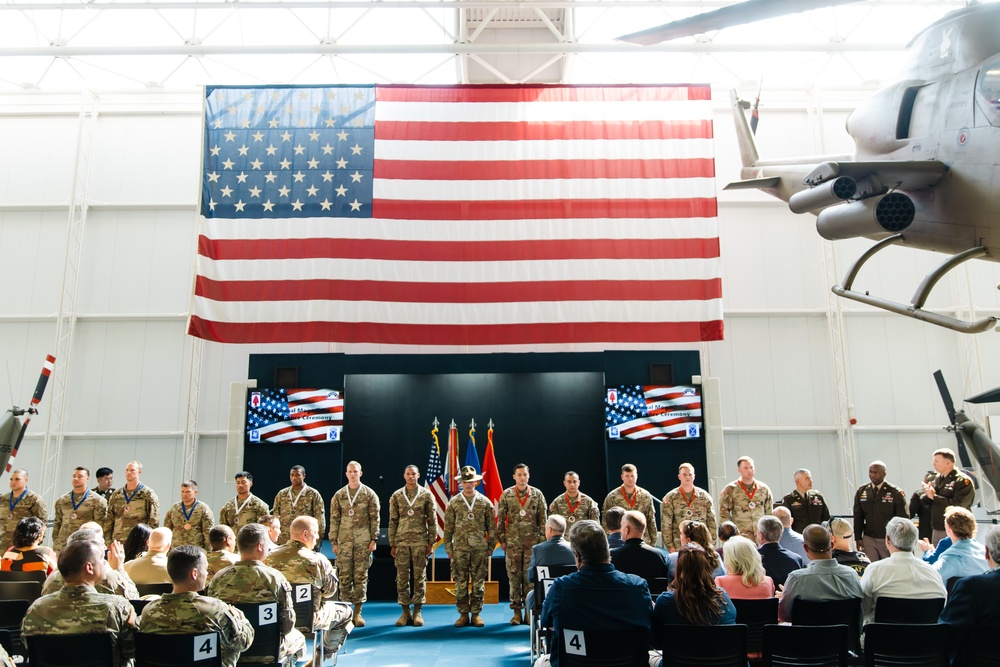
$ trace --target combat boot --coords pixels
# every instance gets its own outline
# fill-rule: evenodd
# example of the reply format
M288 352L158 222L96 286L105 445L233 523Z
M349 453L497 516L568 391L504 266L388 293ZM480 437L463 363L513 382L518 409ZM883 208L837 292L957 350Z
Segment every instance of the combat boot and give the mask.
M363 603L355 603L354 608L352 622L357 627L365 627L365 621L361 615Z
M477 627L484 627L485 623L478 612L472 613L471 622L472 626Z
M469 623L469 613L461 613L458 619L455 623L455 627L466 627Z
M510 625L519 625L523 623L521 608L517 606L514 610L513 616L510 621Z
M405 627L410 623L412 619L409 606L407 605L401 605L403 611L401 615L395 623L395 627Z
M422 616L422 604L414 604L413 606L412 623L414 627L420 627L424 626L424 620Z

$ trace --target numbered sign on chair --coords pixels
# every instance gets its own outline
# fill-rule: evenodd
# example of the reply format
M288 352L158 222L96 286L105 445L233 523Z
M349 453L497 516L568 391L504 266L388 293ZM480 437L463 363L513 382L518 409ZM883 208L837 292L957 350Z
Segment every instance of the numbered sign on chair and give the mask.
M584 632L577 630L563 629L563 639L566 653L575 655L586 656L587 654Z
M258 626L262 626L277 623L277 603L270 603L259 606L259 613Z
M542 580L543 582L544 592L547 596L553 584L554 580L546 578Z
M550 578L548 566L536 566L537 579L541 580L542 579L546 579Z
M304 602L312 599L312 586L309 584L302 585L301 583L294 586L295 602Z
M218 649L216 641L216 634L211 634L199 635L194 637L194 662L216 658Z

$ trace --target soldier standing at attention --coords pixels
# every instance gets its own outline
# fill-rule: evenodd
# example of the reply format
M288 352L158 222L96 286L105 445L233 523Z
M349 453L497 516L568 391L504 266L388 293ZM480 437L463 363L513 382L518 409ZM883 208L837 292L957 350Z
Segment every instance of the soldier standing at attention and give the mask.
M741 477L727 485L721 493L719 517L720 521L731 521L739 528L740 534L756 541L757 533L757 524L760 518L771 513L773 506L773 498L770 487L754 478L755 468L753 459L747 456L738 458L737 467Z
M140 462L133 460L125 468L126 485L114 492L108 502L108 511L104 526L105 539L107 543L117 540L124 543L133 527L142 522L154 529L159 526L159 501L155 492L140 482L142 467Z
M679 487L667 493L662 501L661 510L662 517L661 534L665 548L672 553L681 548L680 533L680 524L686 520L697 520L706 524L710 536L714 537L717 531L714 503L709 493L693 485L696 477L693 465L689 463L682 463L678 470Z
M241 611L218 599L200 595L198 591L204 590L207 577L207 564L204 551L197 547L181 546L172 550L168 557L167 568L174 590L149 603L144 609L140 623L140 632L157 634L195 634L219 632L219 649L224 667L235 667L241 653L251 646L254 636L253 628Z
M402 614L395 624L398 628L411 624L418 628L424 625L421 609L425 599L427 558L431 555L436 537L436 505L428 489L418 486L419 470L416 465L408 465L404 470L405 486L392 494L389 501L389 517L388 538L397 572L397 599L403 610ZM413 581L412 590L410 586L411 573ZM413 607L412 617L410 610L411 603Z
M376 548L380 522L380 503L378 497L371 488L361 483L362 471L360 463L351 460L346 467L347 485L336 492L331 500L329 537L332 549L336 557L336 566L341 586L341 599L354 605L353 624L364 628L365 622L361 614L367 593L368 571L372 562L372 555Z
M853 510L854 522L854 536L859 548L869 559L873 563L880 559L889 558L889 551L885 545L886 525L895 516L907 518L906 499L901 489L885 481L886 473L885 463L875 460L869 467L870 483L859 488L855 494Z
M76 467L72 476L72 490L58 499L54 504L53 548L57 553L63 548L68 537L86 523L92 521L99 524L103 524L105 520L107 511L107 504L104 498L99 494L87 489L89 478L89 469L82 467Z
M97 469L96 474L97 486L92 491L103 497L106 502L109 501L114 491L113 486L113 470L108 467L102 467Z
M164 527L173 530L172 546L189 545L197 546L206 550L210 549L210 532L215 523L214 513L207 505L197 500L198 489L197 484L193 479L181 483L180 491L181 501L173 505L166 515L164 521Z
M321 537L326 531L326 521L325 504L319 492L305 483L306 473L305 468L300 465L294 465L290 471L290 479L291 485L279 491L275 497L273 505L273 514L279 518L281 526L280 533L275 544L282 545L289 539L289 526L293 519L299 516L313 516L317 521Z
M235 482L237 494L235 498L225 504L220 512L219 523L229 526L236 534L245 525L256 523L260 517L271 514L267 504L250 492L253 484L253 475L245 470L235 474Z
M628 463L621 467L622 485L611 491L604 500L602 510L604 514L612 507L620 507L626 511L633 510L641 512L646 518L646 530L643 538L645 543L651 546L655 546L657 535L656 522L652 496L648 491L636 485L638 473L635 465ZM605 517L604 530L610 533Z
M522 609L526 596L533 586L528 580L527 573L533 546L545 541L544 527L547 517L547 504L541 490L528 485L530 470L526 464L520 463L514 467L513 474L515 485L504 490L497 503L497 536L501 547L505 552L505 560L509 581L510 605L514 613L509 624L516 625L523 623Z
M548 513L562 515L566 520L567 526L571 527L578 520L590 520L599 521L599 509L595 500L579 491L580 481L579 475L573 471L567 471L564 476L564 482L565 493L556 497L549 506Z
M808 469L803 468L795 471L794 475L795 489L784 496L778 504L787 508L791 514L793 521L793 526L799 526L800 531L812 524L821 524L830 519L831 515L824 498L820 492L813 490L813 481L811 473Z
M8 498L8 506L9 510L4 519L0 524L0 554L4 553L12 546L14 531L21 519L31 516L38 517L44 524L48 517L46 505L40 496L27 488L28 476L26 471L22 469L14 469L11 474L9 482L11 491Z
M486 625L480 615L485 597L485 582L487 574L487 561L497 541L496 523L493 507L487 498L476 491L476 486L482 478L471 465L461 468L459 480L463 491L451 498L446 509L444 536L444 546L451 562L452 577L455 582L456 603L459 614L455 627L464 627L470 624L477 628Z
M922 484L923 491L921 501L922 505L931 507L932 543L935 545L946 536L944 514L948 506L959 506L969 510L975 499L975 491L970 477L955 467L955 452L945 447L934 452L933 459L933 467L937 474L933 480Z

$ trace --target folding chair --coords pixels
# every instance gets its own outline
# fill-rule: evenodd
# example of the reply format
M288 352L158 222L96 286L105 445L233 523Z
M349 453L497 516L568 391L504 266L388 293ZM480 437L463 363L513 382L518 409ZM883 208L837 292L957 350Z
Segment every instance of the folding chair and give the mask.
M839 600L826 600L822 601L801 599L796 600L792 612L792 625L845 625L849 627L848 648L852 658L856 658L860 653L859 648L861 601L859 597Z
M43 584L47 578L46 572L41 571L0 571L0 582L34 581Z
M113 647L110 634L103 632L84 634L34 635L28 639L28 651L29 663L34 667L107 667L114 664Z
M763 643L763 630L765 625L778 624L778 599L773 597L761 599L733 599L732 601L736 609L736 623L747 625L747 659L753 661L760 661Z
M766 625L764 629L763 654L763 667L848 667L848 636L851 630L845 625L812 626L802 625Z
M533 605L528 610L529 640L530 644L529 657L532 665L539 656L545 653L545 641L546 629L540 627L541 612L545 597L551 587L554 580L553 578L542 578L538 577L534 587Z
M672 667L747 667L747 625L713 625L701 626L668 624L653 628L663 657L663 664Z
M169 635L138 632L136 636L136 667L222 667L222 658L219 634L215 632L196 634L183 634Z
M11 643L8 654L27 657L27 651L21 640L21 624L30 604L27 600L0 600L0 629L8 631Z
M874 617L874 622L886 624L936 624L945 603L945 598L916 599L885 597L876 598Z
M269 662L255 660L246 662L269 667L280 667L284 664L280 660L281 635L278 620L277 602L266 602L264 603L236 603L232 605L242 611L254 630L254 640L250 647L240 655L239 663L244 663L246 658L267 658Z
M157 584L136 584L136 588L140 596L155 595L161 595L171 593L173 589L172 584L166 583L161 583Z
M612 631L586 631L562 628L559 643L559 667L648 667L648 632L643 628Z
M0 580L0 600L27 600L29 604L41 596L42 583L33 580L21 581L4 581Z
M951 631L948 625L942 624L931 625L922 623L908 624L874 622L865 625L865 648L864 655L866 667L948 667L949 661Z

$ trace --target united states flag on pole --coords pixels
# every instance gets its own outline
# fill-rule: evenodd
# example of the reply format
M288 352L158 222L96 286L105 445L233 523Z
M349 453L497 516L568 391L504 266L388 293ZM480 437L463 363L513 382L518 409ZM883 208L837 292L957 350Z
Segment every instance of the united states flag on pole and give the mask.
M233 343L327 342L419 346L488 346L494 349L533 345L565 350L584 344L652 347L723 338L710 87L697 86L390 86L207 88L197 280L188 333L210 340Z
M449 498L443 476L443 469L437 435L437 426L432 431L432 440L425 480L425 485L434 497L435 506L437 543L439 543L444 539L445 513Z

